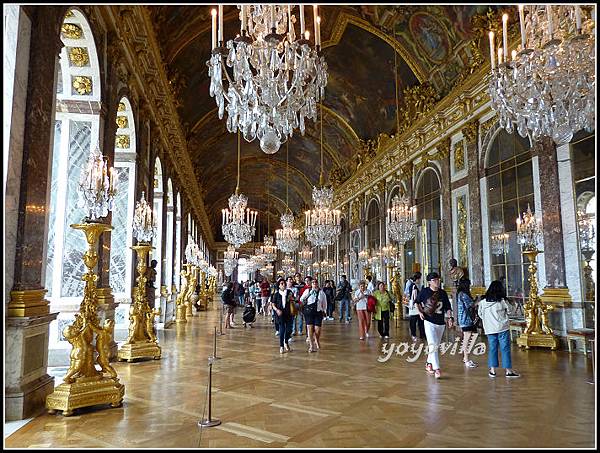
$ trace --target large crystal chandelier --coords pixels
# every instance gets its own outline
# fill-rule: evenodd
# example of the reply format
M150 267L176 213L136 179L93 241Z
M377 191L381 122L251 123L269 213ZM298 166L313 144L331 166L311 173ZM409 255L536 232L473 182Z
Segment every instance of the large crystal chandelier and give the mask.
M316 246L324 246L331 245L341 232L341 211L332 208L334 191L332 187L324 187L323 170L323 123L322 104L321 106L320 133L321 167L320 176L320 188L313 187L312 197L314 206L313 209L305 212L305 232L306 238Z
M291 137L294 129L299 127L303 136L305 129L305 118L316 119L316 106L324 94L324 88L327 83L327 66L320 51L320 18L314 5L314 46L309 42L310 32L305 30L304 5L299 5L300 23L300 39L296 39L294 24L297 18L292 13L293 5L249 5L240 5L240 34L234 39L223 42L223 7L219 5L217 38L217 12L212 10L212 55L207 63L210 80L210 96L216 98L219 119L223 118L224 110L228 113L226 123L229 133L241 130L247 142L259 138L261 149L269 155L277 152L281 144ZM225 88L222 80L228 81Z
M100 150L97 146L90 154L88 161L85 168L81 173L79 188L80 197L78 203L78 207L85 208L88 212L88 219L92 221L102 217L106 217L113 208L113 203L116 192L114 172L114 167L107 172L107 163Z
M291 257L290 255L286 254L284 258L282 260L282 269L285 275L290 275L292 271L294 265L294 261Z
M493 255L499 256L505 254L507 242L509 238L509 234L504 232L504 223L500 220L496 220L491 223L490 231L491 233L490 235L491 251Z
M140 200L136 202L133 221L133 234L138 242L139 243L150 243L156 234L157 232L156 218L153 216L151 207L147 203L145 199L145 192L143 192Z
M403 244L415 237L416 229L416 224L415 220L416 216L416 207L411 207L407 196L403 194L400 198L396 195L392 200L392 206L388 210L388 215L387 224L390 238Z
M265 235L264 238L264 244L261 248L261 254L265 262L272 262L276 260L277 256L277 248L274 244L274 240L273 236Z
M533 140L537 141L543 136L551 137L559 145L570 142L574 133L584 128L589 132L595 130L595 24L588 9L583 9L578 5L519 5L521 40L520 47L509 54L507 32L508 14L503 14L503 42L496 55L494 33L490 32L490 53L492 73L490 81L490 94L493 108L498 111L500 125L512 134L514 126L523 138L530 133Z
M197 256L199 252L199 248L198 246L191 235L188 235L188 241L185 250L185 254L186 262L190 264L194 264L196 260L196 256Z
M228 201L229 209L222 209L222 229L225 240L236 248L238 248L243 244L250 241L255 233L255 227L257 212L247 208L247 197L239 193L240 159L240 138L238 132L238 160L237 183L235 193L231 195Z
M281 216L282 229L276 229L276 235L277 247L285 253L292 253L299 247L299 240L300 230L293 228L294 217L291 213L286 213Z

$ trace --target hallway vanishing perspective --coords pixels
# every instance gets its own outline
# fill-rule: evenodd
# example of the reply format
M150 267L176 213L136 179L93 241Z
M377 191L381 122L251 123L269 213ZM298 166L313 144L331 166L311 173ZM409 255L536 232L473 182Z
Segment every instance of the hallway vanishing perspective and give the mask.
M159 361L113 364L126 388L123 408L80 409L71 417L41 415L6 439L6 447L57 448L77 447L81 448L222 447L507 447L592 447L594 443L594 386L586 383L591 376L590 361L579 355L541 350L519 351L513 344L513 362L523 377L512 381L503 377L493 380L488 377L484 358L473 357L481 364L477 369L465 369L459 355L442 355L443 379L436 380L425 372L423 356L413 364L394 354L385 362L379 363L381 341L373 336L366 342L358 341L356 320L347 325L336 321L324 322L321 352L308 354L302 337L295 337L291 352L280 355L272 324L260 315L253 328L244 329L239 308L235 319L239 327L218 337L217 360L213 368L213 417L222 420L220 426L200 430L196 423L204 417L207 376L207 358L213 351L213 327L219 325L215 308L159 333L164 357ZM410 340L407 321L401 320L391 333L390 344Z

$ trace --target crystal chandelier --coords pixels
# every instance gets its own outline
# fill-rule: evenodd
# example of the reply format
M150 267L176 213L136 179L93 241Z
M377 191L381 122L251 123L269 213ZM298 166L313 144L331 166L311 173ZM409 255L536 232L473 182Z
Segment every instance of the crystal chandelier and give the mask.
M224 253L224 266L225 266L229 269L233 269L237 266L238 262L238 252L235 251L235 247L231 245L229 245L227 249ZM228 275L228 276L231 275L231 271Z
M199 247L198 246L193 239L191 235L188 235L188 242L186 246L185 253L186 261L190 264L194 264L196 260L196 257L199 251Z
M395 246L391 245L387 246L382 247L381 251L381 255L383 259L386 266L391 266L393 267L395 265L396 257L397 250Z
M285 275L290 275L292 268L293 270L294 261L291 257L290 255L286 254L284 258L282 260L282 269Z
M538 245L542 245L542 225L541 220L538 220L532 212L528 203L527 211L516 220L517 226L517 232L519 241L524 251L539 251Z
M272 262L276 260L277 256L277 248L274 244L274 240L273 236L265 235L264 238L264 244L261 248L261 254L264 260L268 262Z
M491 227L491 236L490 234L491 250L492 254L497 256L505 254L506 249L506 245L509 238L508 233L505 233L504 230L503 222L498 220L492 222Z
M341 232L341 211L332 208L334 191L332 187L324 187L323 168L323 124L322 103L321 105L320 133L321 168L320 175L320 188L313 187L312 197L314 206L312 210L306 211L305 228L306 238L316 246L324 246L331 245Z
M300 230L293 228L294 217L291 213L286 213L281 216L282 229L277 229L276 232L277 247L285 253L292 253L299 247L299 240Z
M409 200L405 194L400 197L396 195L392 200L392 207L388 209L388 217L387 222L390 238L398 242L403 245L408 241L415 237L416 229L416 224L415 220L416 216L416 207L410 207Z
M223 7L219 5L218 18L218 40L217 35L217 12L212 10L212 55L207 63L210 80L210 96L216 99L219 119L223 118L224 110L229 114L226 121L227 130L232 133L241 130L247 142L259 138L261 149L269 155L277 152L281 144L291 137L294 129L299 127L303 136L305 129L305 118L316 119L316 105L324 95L324 89L327 83L327 66L320 51L320 18L314 4L314 47L309 42L310 32L305 30L304 5L299 5L300 21L300 39L296 39L294 25L296 18L292 13L293 5L251 5L241 5L240 17L241 23L240 34L234 39L223 42ZM223 80L227 81L227 87L223 87Z
M294 216L290 213L283 213L280 220L281 221L282 229L277 229L276 231L277 247L285 253L292 253L299 247L299 240L300 230L293 228ZM289 203L289 154L288 143L286 143L286 207Z
M238 248L243 244L250 241L255 233L255 227L257 212L247 208L247 197L239 193L240 159L240 138L238 132L238 158L237 183L235 193L231 195L228 201L229 209L222 209L222 229L225 240L231 244Z
M499 114L500 126L512 133L515 125L519 134L524 138L530 133L533 141L537 141L543 136L551 137L558 146L570 142L574 133L585 128L589 133L595 129L595 24L588 9L584 10L578 5L519 5L521 40L519 51L513 50L509 57L507 32L508 14L503 15L503 41L496 58L494 33L490 32L491 79L489 87L492 106Z
M578 211L577 220L578 224L579 234L580 248L582 252L595 251L595 233L594 226L593 215L587 214L581 211Z
M313 252L308 244L305 244L302 249L299 253L299 263L303 266L307 266L311 265L313 256Z
M136 202L133 221L133 234L138 242L139 243L150 243L156 234L157 230L156 220L153 216L151 207L147 203L145 199L145 192L143 192L140 200Z
M370 254L368 249L365 249L358 252L358 260L360 264L364 267L368 267Z
M84 170L82 171L79 184L79 191L80 195L78 203L78 207L86 209L89 213L88 218L92 221L102 217L106 217L113 208L113 201L116 194L114 172L114 168L110 167L110 178L107 174L107 163L97 146L90 154L88 161Z

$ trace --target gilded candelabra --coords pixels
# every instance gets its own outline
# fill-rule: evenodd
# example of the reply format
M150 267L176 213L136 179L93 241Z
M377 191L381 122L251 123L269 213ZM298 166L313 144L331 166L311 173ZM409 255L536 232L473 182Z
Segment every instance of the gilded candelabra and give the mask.
M186 300L186 317L193 317L193 313L192 309L193 301L198 280L198 268L195 264L191 266L190 286Z
M549 325L548 315L553 308L553 306L543 303L538 293L537 269L536 260L537 255L542 252L536 246L541 240L542 231L541 222L536 219L528 206L527 212L524 214L523 219L517 218L517 229L519 238L523 248L523 254L528 258L529 264L528 272L530 277L528 279L530 287L529 296L527 301L523 306L526 323L526 327L517 340L517 344L521 347L528 349L532 346L548 347L554 350L558 348L558 341Z
M146 291L146 285L147 279L146 275L148 254L153 248L150 244L142 242L136 246L131 247L137 253L137 268L138 274L137 281L137 286L134 290L134 300L130 307L129 316L129 330L128 337L126 341L118 352L118 360L131 362L136 359L145 358L161 359L161 349L158 343L154 326L154 318L161 313L159 309L151 309L148 303Z
M119 382L116 371L109 363L110 346L114 331L114 321L110 319L105 320L104 325L100 326L97 311L98 304L96 283L99 276L93 273L98 261L97 249L99 237L103 232L112 230L111 225L90 222L79 224L74 224L70 227L85 232L88 248L82 259L88 270L81 278L85 283L83 300L73 323L64 328L63 335L72 346L69 368L61 384L46 398L46 406L50 414L60 410L64 416L71 416L74 409L101 404L109 404L113 407L119 407L122 403L124 392L124 385ZM96 334L96 342L94 348L93 341L94 334ZM96 369L95 362L100 366L100 370Z
M191 265L189 263L184 265L185 269L181 270L180 274L185 280L181 287L180 292L176 300L176 323L187 323L186 314L186 302L191 285L190 282L191 277L190 274L190 269Z

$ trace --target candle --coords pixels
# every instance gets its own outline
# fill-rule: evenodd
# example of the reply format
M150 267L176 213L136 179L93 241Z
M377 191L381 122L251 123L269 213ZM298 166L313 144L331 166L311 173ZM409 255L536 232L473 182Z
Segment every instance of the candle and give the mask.
M489 34L490 51L491 67L492 70L495 69L495 60L494 41L494 35L493 31L490 31Z
M320 32L320 23L321 19L320 16L317 16L317 21L316 38L316 45L321 45Z
M218 8L218 18L219 22L218 31L218 40L220 45L223 41L223 5L219 5Z
M547 14L549 38L551 41L553 33L552 12L551 5L547 4L546 7Z
M271 29L274 29L275 27L275 5L271 5L270 9L271 17Z
M575 5L575 14L576 24L576 28L579 32L581 29L581 11L579 5Z
M502 62L503 54L503 50L501 46L498 50L498 64L499 66Z
M291 32L293 28L293 26L291 16L291 5L288 4L288 32L290 35L291 37Z
M217 31L216 28L216 18L217 12L214 8L211 10L212 22L212 27L211 31L212 31L211 35L212 41L212 48L213 50L216 46Z
M226 224L225 223L225 212L223 208L222 210L222 225Z
M246 28L246 16L245 5L241 5L241 26L240 31L243 36L243 32Z
M299 6L300 10L300 30L301 36L304 35L305 31L305 24L304 9L304 5L302 4Z
M317 37L317 23L318 11L318 7L317 5L313 5L313 29L315 41L315 45L317 45L316 41Z
M308 41L310 37L310 33L307 29L304 33L305 39L307 41Z
M526 48L525 30L524 13L524 8L523 4L518 6L519 12L520 29L521 37L521 42L522 50Z
M508 59L508 53L507 34L507 30L508 14L503 14L502 18L503 24L503 45L505 61L509 60Z
M512 50L511 55L511 61L515 61L516 60L516 56L517 52L516 50Z

